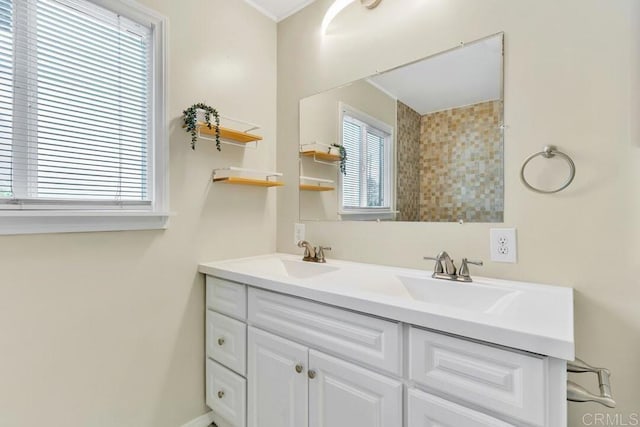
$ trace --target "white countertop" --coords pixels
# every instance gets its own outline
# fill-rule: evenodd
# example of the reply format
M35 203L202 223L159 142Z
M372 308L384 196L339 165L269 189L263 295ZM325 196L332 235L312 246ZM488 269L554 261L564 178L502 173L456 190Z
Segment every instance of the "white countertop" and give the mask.
M466 309L450 304L440 304L414 299L407 290L407 281L417 281L419 287L423 280L433 282L428 271L343 261L331 259L325 264L301 263L301 255L277 254L199 264L199 272L206 274L268 290L304 298L348 309L513 348L567 360L574 360L573 305L573 288L561 287L478 277L473 277L475 283L462 285L437 279L435 287L447 292L446 284L462 295L461 300L478 298L473 295L484 288L509 295L490 308ZM294 277L281 266L282 261L295 268ZM473 306L475 301L467 301L466 305ZM316 276L314 271L323 271Z

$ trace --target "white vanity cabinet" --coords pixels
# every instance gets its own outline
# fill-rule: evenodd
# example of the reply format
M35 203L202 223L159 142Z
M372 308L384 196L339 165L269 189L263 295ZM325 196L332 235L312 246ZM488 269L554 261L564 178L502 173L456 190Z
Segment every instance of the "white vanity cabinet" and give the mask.
M442 333L404 323L218 278L207 276L206 350L207 354L207 404L214 412L214 420L219 427L454 427L560 427L566 425L565 364L560 360Z

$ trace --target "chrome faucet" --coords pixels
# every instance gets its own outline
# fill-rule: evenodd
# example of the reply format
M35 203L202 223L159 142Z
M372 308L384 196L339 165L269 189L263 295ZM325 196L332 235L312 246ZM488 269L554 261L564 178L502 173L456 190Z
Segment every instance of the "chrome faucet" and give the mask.
M424 257L425 260L432 260L436 262L434 269L434 273L443 274L450 276L456 276L456 268L453 261L447 252L442 251L435 257Z
M303 261L315 261L316 259L316 252L314 247L309 242L305 240L302 240L297 242L297 246L301 248L304 248L305 250L303 257Z
M324 251L331 250L331 247L319 246L316 248L307 241L303 240L297 242L297 246L305 249L303 257L303 261L322 263L326 263Z
M431 260L435 261L434 271L432 275L433 278L465 282L472 282L469 271L468 264L471 264L480 266L484 265L482 261L471 261L466 258L463 258L459 271L457 270L453 261L447 252L442 251L435 257L424 257L425 260Z

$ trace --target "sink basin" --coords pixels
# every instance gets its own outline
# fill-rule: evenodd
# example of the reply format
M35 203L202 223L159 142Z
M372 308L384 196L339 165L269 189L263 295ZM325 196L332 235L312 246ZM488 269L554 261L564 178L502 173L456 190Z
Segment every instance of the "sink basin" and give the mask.
M338 270L337 267L324 264L300 261L286 260L280 260L284 269L285 274L290 277L301 278L301 279L313 277Z
M488 313L500 313L505 309L516 299L520 292L516 290L509 289L477 283L463 283L430 278L397 276L411 298L415 300L433 304L438 304L472 311Z
M314 277L338 270L339 268L331 265L295 260L270 257L271 258L254 259L249 262L245 261L241 261L231 264L232 268L236 268L243 271L250 271L256 274L262 275L301 279L305 279Z

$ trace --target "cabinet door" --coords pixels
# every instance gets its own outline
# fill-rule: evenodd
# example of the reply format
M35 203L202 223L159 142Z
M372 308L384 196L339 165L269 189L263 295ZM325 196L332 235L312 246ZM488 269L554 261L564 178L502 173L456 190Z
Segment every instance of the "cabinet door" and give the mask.
M546 377L548 358L500 348L411 327L409 342L409 370L410 380L448 395L458 400L468 402L479 407L517 419L540 427L545 425L546 413Z
M308 427L308 399L307 370L308 348L252 327L248 329L248 427Z
M309 427L402 427L402 383L371 371L313 350L309 350Z
M408 427L515 427L513 425L494 418L482 413L478 412L416 389L409 389L408 396Z

